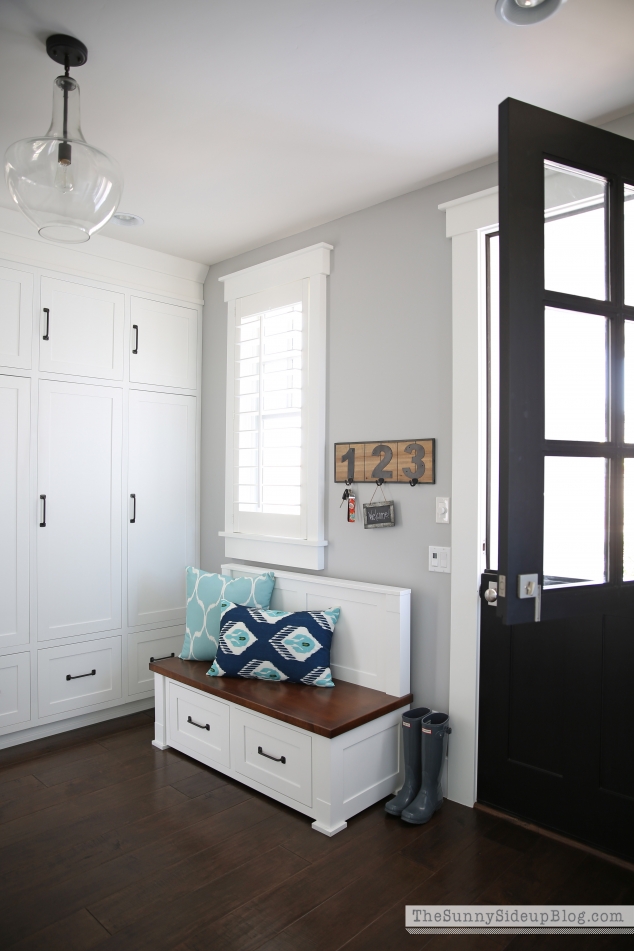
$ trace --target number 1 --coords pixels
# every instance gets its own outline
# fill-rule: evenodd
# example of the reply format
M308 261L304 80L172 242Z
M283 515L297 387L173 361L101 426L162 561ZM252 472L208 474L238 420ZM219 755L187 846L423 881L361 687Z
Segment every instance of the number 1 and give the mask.
M341 462L347 461L347 479L351 481L355 480L354 479L355 467L355 447L350 447L346 453L341 456Z

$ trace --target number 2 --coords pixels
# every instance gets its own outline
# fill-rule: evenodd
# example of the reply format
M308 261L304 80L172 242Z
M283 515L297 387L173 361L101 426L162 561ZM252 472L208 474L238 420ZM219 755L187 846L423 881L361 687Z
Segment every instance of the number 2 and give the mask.
M392 449L388 446L383 444L379 444L374 447L372 451L372 455L377 456L384 452L384 458L377 464L372 473L372 478L377 478L392 479L393 475L392 471L386 471L385 467L391 462L393 455Z

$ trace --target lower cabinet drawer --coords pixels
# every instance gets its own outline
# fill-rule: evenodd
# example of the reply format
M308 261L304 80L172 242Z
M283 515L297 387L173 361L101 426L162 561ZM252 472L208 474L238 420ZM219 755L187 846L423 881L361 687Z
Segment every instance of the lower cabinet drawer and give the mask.
M30 720L30 652L25 652L0 656L0 729L19 723Z
M48 716L121 698L122 693L121 648L121 636L112 637L38 651L38 689L39 717Z
M146 692L154 689L154 674L149 669L149 663L154 659L162 659L171 655L178 656L182 648L184 636L184 625L162 629L128 634L128 651L129 691L130 695Z
M232 765L237 772L308 806L312 805L312 767L311 763L312 747L311 736L287 727L274 720L253 714L239 707L233 707L231 711L231 737Z
M229 724L230 711L229 704L199 693L170 681L168 693L168 743L208 762L230 767Z

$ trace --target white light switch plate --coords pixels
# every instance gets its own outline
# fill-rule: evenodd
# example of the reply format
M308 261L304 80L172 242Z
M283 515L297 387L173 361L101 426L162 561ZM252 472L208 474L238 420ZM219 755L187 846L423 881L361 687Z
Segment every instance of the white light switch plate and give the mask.
M450 573L451 569L451 550L449 547L429 546L429 570L433 572L446 573Z
M449 523L449 504L450 500L449 497L436 497L436 523Z

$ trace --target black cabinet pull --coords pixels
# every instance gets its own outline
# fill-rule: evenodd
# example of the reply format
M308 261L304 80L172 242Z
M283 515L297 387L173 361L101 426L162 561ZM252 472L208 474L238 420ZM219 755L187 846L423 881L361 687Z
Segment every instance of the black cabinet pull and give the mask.
M68 674L66 676L66 680L69 681L75 679L80 679L82 678L96 675L96 671L94 668L91 672L81 675L75 675L75 676Z
M282 756L278 758L264 752L260 745L258 748L258 754L262 756L270 759L277 762L281 762L282 764L286 764L286 757Z
M150 663L158 662L159 661L172 658L176 655L173 651L172 653L163 657L160 657L156 658L152 656L151 658L150 656Z
M130 497L133 501L133 516L130 520L130 523L135 523L136 519L136 494L132 493L134 494L130 494Z
M135 345L131 352L134 354L138 354L139 336L139 329L138 325L134 324L133 323L132 327L135 332Z
M44 340L49 341L49 325L50 313L49 308L43 308L43 311L46 315L46 331L42 338Z
M46 495L40 495L40 499L43 503L42 520L39 524L40 527L46 527Z
M202 725L204 724L200 724L193 720L191 716L188 716L187 721L189 723L201 729L205 730L210 731L210 725L208 724Z

